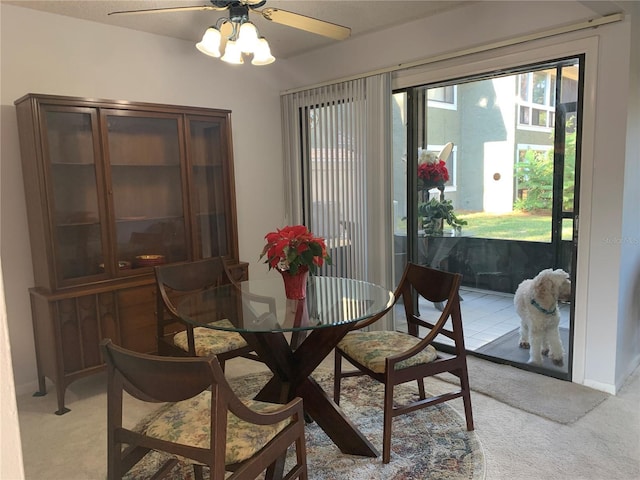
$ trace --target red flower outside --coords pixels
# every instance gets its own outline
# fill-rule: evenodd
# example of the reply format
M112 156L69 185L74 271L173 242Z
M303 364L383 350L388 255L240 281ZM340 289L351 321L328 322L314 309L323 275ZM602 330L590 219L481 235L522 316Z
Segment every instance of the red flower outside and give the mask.
M422 163L418 165L418 178L422 180L428 186L433 183L433 186L442 185L449 180L449 174L444 161L441 160L433 163Z

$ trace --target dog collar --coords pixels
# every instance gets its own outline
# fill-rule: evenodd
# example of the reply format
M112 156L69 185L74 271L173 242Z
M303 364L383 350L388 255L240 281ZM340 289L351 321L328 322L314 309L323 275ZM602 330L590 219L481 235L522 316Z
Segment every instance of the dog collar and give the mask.
M545 314L550 315L554 314L556 311L556 305L552 310L548 310L543 307L539 304L538 304L536 300L532 298L531 303L536 309Z

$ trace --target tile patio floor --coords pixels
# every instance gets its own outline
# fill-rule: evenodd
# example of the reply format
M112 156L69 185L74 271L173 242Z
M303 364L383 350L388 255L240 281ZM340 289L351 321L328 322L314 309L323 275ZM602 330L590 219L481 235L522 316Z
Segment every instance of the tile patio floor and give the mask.
M507 333L519 328L520 320L515 311L512 294L481 290L468 287L461 287L460 294L462 299L461 306L466 347L468 351L474 351ZM433 305L421 299L419 304L421 313L429 317L440 315ZM569 328L570 305L563 303L560 307L561 315L560 327ZM453 343L447 338L443 338L442 343ZM403 314L397 317L402 318Z

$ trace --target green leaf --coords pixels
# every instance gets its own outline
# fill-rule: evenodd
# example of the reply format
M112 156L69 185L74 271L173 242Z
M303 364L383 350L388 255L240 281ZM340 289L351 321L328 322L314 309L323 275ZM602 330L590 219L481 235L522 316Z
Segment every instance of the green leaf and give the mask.
M304 251L300 256L302 259L302 263L309 266L313 264L313 259L314 255L311 249Z
M313 256L321 256L322 254L322 248L318 243L312 242L310 243L309 244L309 248L312 253Z

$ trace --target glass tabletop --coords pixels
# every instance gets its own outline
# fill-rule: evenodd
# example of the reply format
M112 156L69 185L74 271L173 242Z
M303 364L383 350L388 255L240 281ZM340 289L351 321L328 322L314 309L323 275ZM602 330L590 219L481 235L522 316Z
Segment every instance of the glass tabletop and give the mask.
M234 285L226 285L205 290L182 297L177 304L177 310L181 318L193 325L220 330L243 332L279 332L309 330L356 322L369 318L387 309L392 305L393 295L389 290L371 283L345 278L313 276L308 278L306 298L301 300L293 300L285 298L284 285L280 278L247 281Z

